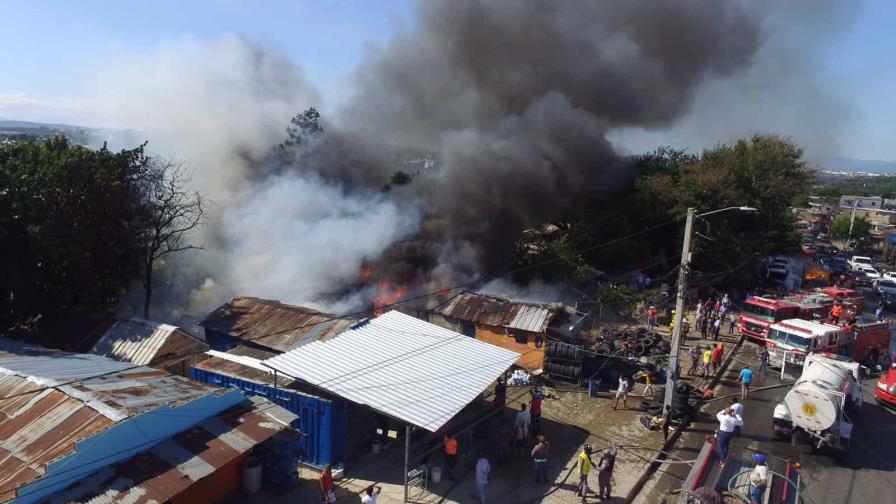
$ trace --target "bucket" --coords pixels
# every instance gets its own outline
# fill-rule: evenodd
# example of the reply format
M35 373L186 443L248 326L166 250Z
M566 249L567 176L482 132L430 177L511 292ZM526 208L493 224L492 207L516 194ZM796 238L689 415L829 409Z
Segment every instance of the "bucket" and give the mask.
M382 446L381 442L382 441L378 439L374 439L372 442L371 446L371 450L373 454L379 454L381 451Z
M430 471L431 479L433 484L437 484L440 482L441 478L441 468L437 466L433 466Z
M600 379L588 379L588 391L590 397L598 397L598 391L600 383Z
M252 457L248 457L243 464L242 475L242 489L249 495L253 495L261 489L262 483L262 467L261 462L258 458Z

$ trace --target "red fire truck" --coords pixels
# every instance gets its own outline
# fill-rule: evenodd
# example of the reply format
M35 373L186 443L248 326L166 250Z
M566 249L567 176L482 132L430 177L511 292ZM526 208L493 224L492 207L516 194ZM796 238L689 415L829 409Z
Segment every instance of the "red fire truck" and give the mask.
M868 322L856 324L852 326L842 326L800 319L791 319L770 325L769 334L766 344L770 354L770 362L778 367L782 363L802 365L808 353L833 353L848 357L857 362L864 362L870 360L877 360L882 349L888 349L891 335L888 324L884 322Z
M819 289L819 292L835 300L840 300L846 308L852 308L857 316L864 312L864 297L861 291L847 288L833 286Z
M825 320L829 315L833 300L824 295L816 294L800 294L781 299L760 297L752 297L744 303L739 322L739 329L741 333L758 342L764 343L768 336L769 326L773 323L789 319Z

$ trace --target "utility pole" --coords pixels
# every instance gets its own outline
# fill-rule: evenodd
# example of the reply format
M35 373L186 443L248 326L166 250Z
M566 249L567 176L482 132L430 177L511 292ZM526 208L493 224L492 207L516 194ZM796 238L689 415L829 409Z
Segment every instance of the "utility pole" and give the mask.
M854 200L851 215L847 241L847 246L851 239L853 230L854 220L855 222L856 211L858 200L857 196Z
M667 379L663 405L671 407L674 392L679 374L679 361L682 340L681 336L682 320L685 314L685 293L688 281L688 276L691 254L690 250L693 232L693 224L696 213L695 208L688 208L683 243L680 266L677 284L677 296L672 335L671 352L667 374Z

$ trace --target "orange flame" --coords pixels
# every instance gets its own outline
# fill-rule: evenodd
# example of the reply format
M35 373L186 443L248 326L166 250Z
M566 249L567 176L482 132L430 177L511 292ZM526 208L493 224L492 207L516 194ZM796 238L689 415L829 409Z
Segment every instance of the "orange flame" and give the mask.
M384 307L391 305L399 301L407 295L407 288L403 286L394 287L389 281L380 281L378 284L379 291L373 300L374 308L374 314L378 316L384 314Z

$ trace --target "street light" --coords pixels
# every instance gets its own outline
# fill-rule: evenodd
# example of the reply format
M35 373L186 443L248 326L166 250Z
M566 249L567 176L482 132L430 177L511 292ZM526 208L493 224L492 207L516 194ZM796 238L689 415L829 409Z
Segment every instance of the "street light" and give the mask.
M681 349L681 323L684 313L685 290L691 254L690 246L693 235L693 222L695 217L704 217L708 215L734 210L745 212L758 212L756 208L745 206L733 206L697 214L695 208L688 208L677 286L677 292L676 305L672 335L671 352L669 364L667 371L667 379L664 400L664 411L666 406L671 407L673 394L679 375L679 356Z

